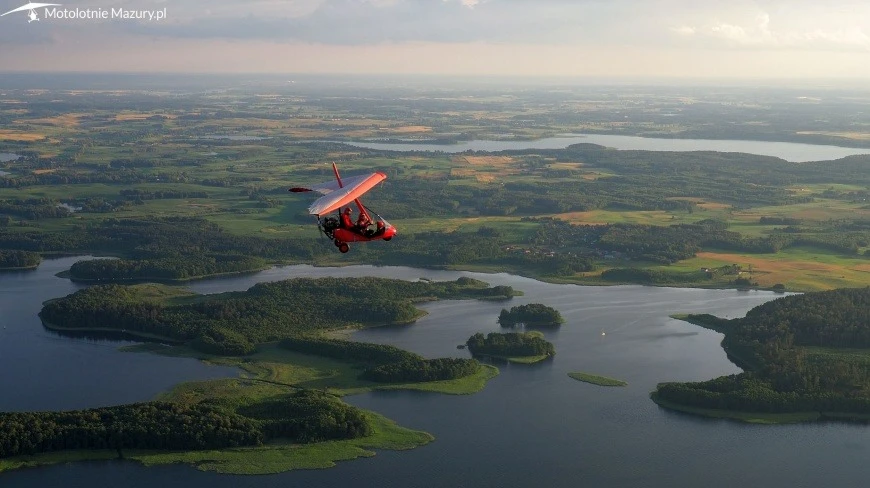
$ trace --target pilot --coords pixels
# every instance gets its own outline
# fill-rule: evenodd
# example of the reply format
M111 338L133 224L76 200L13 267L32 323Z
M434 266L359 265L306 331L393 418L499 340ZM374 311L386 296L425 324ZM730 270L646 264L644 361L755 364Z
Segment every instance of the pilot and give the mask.
M353 222L351 218L351 214L352 210L350 207L346 207L343 212L341 216L341 227L350 230L354 228Z

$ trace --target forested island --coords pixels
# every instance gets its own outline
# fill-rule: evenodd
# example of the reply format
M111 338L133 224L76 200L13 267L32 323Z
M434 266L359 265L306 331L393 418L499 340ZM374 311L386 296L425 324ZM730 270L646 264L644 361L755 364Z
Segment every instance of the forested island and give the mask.
M101 259L80 261L73 264L69 271L69 276L73 281L90 282L133 282L137 281L168 282L179 282L221 275L256 271L267 268L268 264L264 259L252 256L217 254L197 254L195 255L179 255L150 259L133 260L129 259Z
M488 287L486 283L468 278L461 278L453 282L407 281L375 278L329 278L313 279L301 278L271 283L260 283L245 291L202 296L159 285L100 285L81 290L69 296L46 303L39 315L46 326L53 329L85 332L114 331L186 343L199 351L224 355L244 355L254 351L256 344L358 324L364 326L410 323L423 314L412 303L416 301L435 299L486 298L509 298L516 293L510 286Z
M684 316L685 320L724 333L723 346L728 356L746 372L702 382L660 384L651 397L664 407L705 415L734 418L751 421L780 422L823 419L865 420L870 417L870 295L869 288L844 289L783 297L753 308L744 318L728 320L705 314Z
M485 336L481 333L474 334L466 343L468 350L474 355L487 356L506 360L516 363L533 363L541 361L555 355L555 349L552 343L545 340L540 332L490 333Z
M27 251L5 250L0 249L0 270L29 269L35 268L41 263L41 256L37 253Z
M362 343L326 337L323 332L352 325L367 326L410 322L421 316L413 302L443 298L509 298L516 293L511 287L489 287L486 283L465 277L451 282L418 281L414 282L376 278L300 279L258 284L246 291L203 296L161 284L94 286L46 303L40 315L47 327L63 332L84 332L95 335L120 331L140 338L174 342L175 347L147 344L127 349L165 354L200 357L219 364L238 366L246 372L245 378L183 384L155 402L68 412L18 413L0 414L0 470L77 459L128 458L148 464L191 462L202 468L237 473L278 472L299 467L327 467L335 460L371 455L370 448L407 449L430 442L431 435L404 429L378 415L342 403L335 396L377 388L405 388L460 394L476 392L499 371L472 359L446 358L429 359L392 346ZM268 462L251 462L269 450ZM331 440L326 449L314 444Z
M501 326L506 327L512 327L518 325L523 325L529 327L549 327L561 325L564 321L560 313L554 308L538 303L515 306L509 310L503 308L499 315L498 321Z
M371 435L372 427L361 410L322 393L304 390L261 402L235 406L206 403L186 404L157 401L153 402L66 412L40 412L0 413L0 458L4 458L67 450L141 450L190 451L264 445L278 439L293 443L310 443L339 439L351 439Z

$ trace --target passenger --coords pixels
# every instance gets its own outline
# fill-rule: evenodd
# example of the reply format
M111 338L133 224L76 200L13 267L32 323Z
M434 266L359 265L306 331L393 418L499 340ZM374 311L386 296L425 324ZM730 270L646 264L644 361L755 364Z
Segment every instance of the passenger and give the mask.
M361 212L357 220L356 227L358 232L363 235L367 235L369 224L370 226L371 222L367 215Z

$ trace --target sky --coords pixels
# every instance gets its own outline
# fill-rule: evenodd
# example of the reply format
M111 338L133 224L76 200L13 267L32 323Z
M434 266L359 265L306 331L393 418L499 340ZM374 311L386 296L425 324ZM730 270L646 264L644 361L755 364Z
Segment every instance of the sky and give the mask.
M0 18L0 71L88 71L127 72L415 74L603 78L870 79L870 1L842 0L524 0L55 0L63 3L57 11L93 10L164 11L166 20L46 18L43 7L35 10L40 20L28 23L28 11L16 12ZM26 0L0 0L0 14L23 5Z

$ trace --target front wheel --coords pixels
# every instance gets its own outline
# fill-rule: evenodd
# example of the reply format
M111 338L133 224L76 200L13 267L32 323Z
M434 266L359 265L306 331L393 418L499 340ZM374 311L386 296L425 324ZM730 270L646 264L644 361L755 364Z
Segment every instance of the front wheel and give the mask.
M383 238L384 241L390 241L392 238L392 236L388 237Z
M341 243L338 247L339 251L342 253L347 253L349 250L349 245L346 243Z

